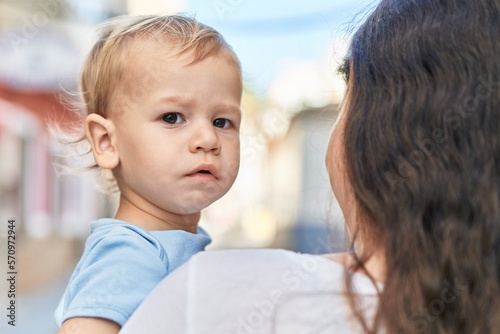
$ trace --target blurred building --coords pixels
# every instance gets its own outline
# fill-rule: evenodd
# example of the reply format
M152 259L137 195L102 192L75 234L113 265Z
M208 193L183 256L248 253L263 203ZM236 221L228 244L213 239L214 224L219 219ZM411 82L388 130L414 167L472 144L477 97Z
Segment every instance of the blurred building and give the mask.
M294 223L290 228L290 239L289 248L300 252L321 254L341 251L345 250L344 225L343 217L337 202L332 193L326 168L325 159L328 143L332 127L338 113L338 105L328 105L324 107L307 109L299 113L292 121L288 138L282 145L285 148L297 147L296 143L290 143L291 139L297 142L297 138L302 139L298 144L300 148L299 159L296 159L301 173L297 175L301 185L296 189L297 214ZM287 160L282 159L280 168L276 171L275 176L281 173L282 168L295 168L294 164L287 166ZM282 185L274 187L284 193L289 186L283 180ZM283 213L286 209L286 203L282 201L281 206Z
M92 216L97 208L95 192L89 185L88 176L74 177L59 177L54 168L55 159L59 159L47 127L49 123L65 125L78 120L68 105L75 99L71 96L76 90L76 80L80 65L92 36L91 29L70 21L71 10L65 1L19 1L1 0L0 5L0 50L0 157L0 215L2 219L15 218L18 223L17 228L18 234L30 237L44 237L62 232L69 235L82 234L82 229L65 229L67 220Z
M16 270L20 273L17 282L18 293L23 296L67 275L67 271L74 266L74 260L81 255L81 240L88 235L88 221L109 212L110 208L109 201L95 190L93 174L85 173L63 175L58 172L55 166L62 163L72 165L72 158L65 157L50 135L48 129L49 123L65 127L79 119L70 106L76 101L77 77L83 59L94 37L94 28L79 18L79 12L70 1L54 0L28 1L24 0L0 0L0 222L0 238L3 244L8 219L16 219ZM115 15L114 11L104 13L102 19ZM7 248L2 246L0 252L3 258ZM1 282L0 291L5 291Z

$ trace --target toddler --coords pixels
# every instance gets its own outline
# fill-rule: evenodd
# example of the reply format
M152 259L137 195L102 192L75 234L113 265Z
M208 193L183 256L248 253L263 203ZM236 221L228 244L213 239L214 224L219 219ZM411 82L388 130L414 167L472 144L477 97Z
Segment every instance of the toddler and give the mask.
M117 333L141 302L157 283L196 253L203 250L210 241L209 237L198 225L201 211L226 193L236 178L239 166L239 130L241 115L242 82L240 65L236 55L218 32L190 18L178 15L166 16L119 17L102 25L99 38L87 58L81 77L81 88L86 110L85 133L97 165L101 169L111 171L120 195L118 208L114 218L100 219L91 223L91 233L86 243L84 253L75 270L56 312L56 320L61 327L59 333Z

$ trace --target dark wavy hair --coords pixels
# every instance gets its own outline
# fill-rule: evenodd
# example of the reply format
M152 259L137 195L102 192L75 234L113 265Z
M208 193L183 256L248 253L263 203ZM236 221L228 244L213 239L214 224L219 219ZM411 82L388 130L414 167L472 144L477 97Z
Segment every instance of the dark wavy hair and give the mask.
M358 225L383 252L387 260L387 273L374 322L365 320L360 312L356 312L367 332L377 332L383 328L387 333L500 333L500 0L382 0L354 34L347 57L340 69L348 83L344 145L347 173L362 219ZM354 308L357 304L348 278L349 297ZM367 258L359 255L356 269L362 268Z

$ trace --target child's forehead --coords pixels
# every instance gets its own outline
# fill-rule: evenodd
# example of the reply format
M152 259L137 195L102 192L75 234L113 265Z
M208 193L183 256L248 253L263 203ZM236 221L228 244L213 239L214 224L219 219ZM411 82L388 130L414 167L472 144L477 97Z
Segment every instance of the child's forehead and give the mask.
M121 78L121 84L131 87L139 85L148 85L148 81L158 80L163 75L173 66L178 68L188 65L193 58L186 54L179 54L166 45L158 45L132 49L122 69Z
M128 43L127 50L123 50L128 54L128 59L136 62L140 65L149 61L157 59L165 59L169 57L176 58L182 56L179 51L181 46L174 41L165 37L158 38L138 38Z
M128 44L126 49L122 50L126 55L120 69L120 80L122 84L130 80L133 84L133 81L147 74L152 74L161 67L166 65L174 61L179 65L183 65L180 61L185 59L186 64L189 63L187 55L178 54L177 48L170 43L155 41L143 41L139 40Z
M139 43L135 45L131 44L128 55L121 71L115 92L119 94L123 94L128 95L133 94L137 95L139 90L143 93L152 91L172 80L175 80L177 75L183 75L184 72L178 70L184 67L189 67L196 58L193 51L179 52L179 49L167 42L165 43L155 41L151 43ZM226 60L231 66L231 63L227 58L223 51L207 57L219 57ZM234 70L240 74L238 66L234 66Z
M150 40L140 40L130 43L127 52L127 60L122 69L123 79L128 78L134 80L137 76L141 77L152 74L163 69L173 66L177 68L188 66L209 57L220 57L230 62L231 55L227 55L228 51L222 48L216 53L211 55L207 55L201 59L196 60L196 49L187 50L183 49L183 44L179 45L167 37Z
M226 60L230 64L235 63L234 69L240 73L237 61L233 61L231 51L221 46L217 47L218 50L213 53L205 53L202 57L197 59L197 47L193 46L186 48L185 41L180 41L167 36L146 36L144 35L129 39L122 50L114 50L122 53L121 60L118 70L117 82L115 84L115 93L127 94L137 91L138 87L144 90L154 90L160 85L164 84L166 79L170 81L173 68L177 74L183 74L176 69L189 66L210 57L220 57Z

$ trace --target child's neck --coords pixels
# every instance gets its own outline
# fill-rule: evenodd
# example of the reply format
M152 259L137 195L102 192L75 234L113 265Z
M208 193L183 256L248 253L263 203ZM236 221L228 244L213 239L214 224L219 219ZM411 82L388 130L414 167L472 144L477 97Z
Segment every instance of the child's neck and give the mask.
M121 195L119 206L114 218L125 221L128 223L136 225L150 231L157 230L182 230L193 233L197 233L197 228L200 217L200 212L184 215L167 212L158 209L157 212L149 212L152 210L145 210L128 200L125 196Z

